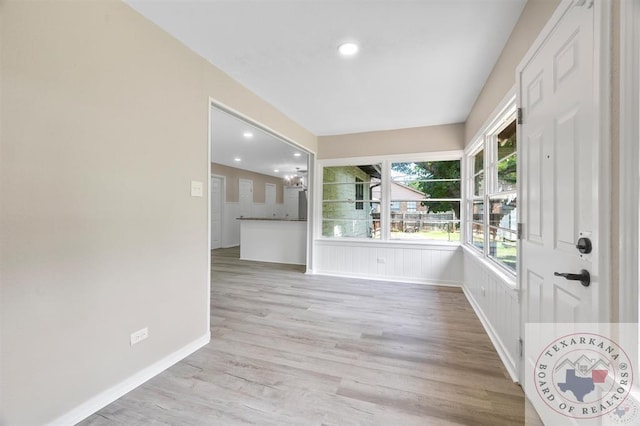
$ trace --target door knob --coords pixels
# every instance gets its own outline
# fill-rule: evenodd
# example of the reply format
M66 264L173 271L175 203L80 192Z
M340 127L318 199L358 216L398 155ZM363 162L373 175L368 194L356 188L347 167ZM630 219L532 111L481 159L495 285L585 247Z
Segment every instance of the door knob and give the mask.
M590 284L590 273L586 270L582 269L580 274L566 273L562 273L554 272L554 275L563 277L568 280L580 281L583 286L588 287Z

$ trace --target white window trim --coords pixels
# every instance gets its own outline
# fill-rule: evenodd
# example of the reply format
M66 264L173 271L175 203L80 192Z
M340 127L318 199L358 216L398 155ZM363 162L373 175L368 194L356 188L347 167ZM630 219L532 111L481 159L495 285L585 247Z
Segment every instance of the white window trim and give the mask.
M481 127L465 150L462 165L464 171L466 188L463 188L464 212L461 216L465 219L461 227L465 231L461 242L468 251L483 260L488 265L501 271L502 275L506 274L511 277L510 283L517 273L489 255L489 216L487 212L489 195L495 195L500 193L494 191L497 177L492 173L487 173L488 170L493 171L497 166L497 156L495 140L498 134L508 126L517 116L516 87L514 86L498 105L485 124ZM471 241L472 227L473 220L471 210L473 201L480 198L474 195L474 156L482 150L484 157L483 161L484 171L484 192L482 196L483 204L485 210L483 218L484 244L482 251L473 245ZM520 184L518 180L517 192L520 193ZM518 253L521 246L518 242ZM520 150L520 144L518 144L518 154ZM520 165L518 159L518 170Z
M457 246L461 245L465 234L463 230L464 222L464 195L463 150L452 150L427 153L357 157L349 157L333 159L318 160L315 177L314 194L314 216L318 218L314 223L314 240L319 241L368 243L373 244L396 244ZM387 184L382 186L382 197L381 208L380 225L383 234L380 239L366 238L349 238L327 237L322 235L323 214L322 209L323 185L323 172L325 167L382 164L382 170L381 181L390 183L390 163L400 162L451 161L461 161L461 176L460 180L461 188L460 209L461 213L460 222L461 236L459 241L417 240L400 240L390 239L390 207L391 187Z
M466 165L465 169L468 173L467 191L463 193L466 199L465 206L465 213L464 217L469 219L464 225L465 235L464 244L484 257L487 235L484 217L483 211L483 246L482 251L472 243L473 231L473 224L476 223L473 219L473 206L474 202L480 200L484 201L486 197L486 189L487 185L486 176L486 169L487 155L485 147L485 135L475 143L475 144L463 160ZM475 167L475 158L482 150L483 158L483 193L479 196L475 196L475 178L476 174Z

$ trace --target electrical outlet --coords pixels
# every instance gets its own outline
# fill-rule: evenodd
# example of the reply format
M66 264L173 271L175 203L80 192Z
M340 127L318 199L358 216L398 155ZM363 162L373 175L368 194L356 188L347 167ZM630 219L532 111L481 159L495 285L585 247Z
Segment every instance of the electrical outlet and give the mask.
M485 296L486 294L485 288L483 287L481 287L481 290L482 296Z
M146 327L142 329L134 332L130 335L130 342L131 346L132 346L148 338L148 328Z

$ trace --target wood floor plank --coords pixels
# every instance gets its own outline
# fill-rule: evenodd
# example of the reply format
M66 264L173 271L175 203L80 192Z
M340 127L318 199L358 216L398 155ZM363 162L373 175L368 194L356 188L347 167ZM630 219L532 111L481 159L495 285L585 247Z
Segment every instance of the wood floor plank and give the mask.
M85 420L82 425L397 425L523 425L525 416L525 399L520 388L510 380L479 320L459 288L306 275L300 266L240 261L238 248L212 250L211 332L212 340L208 345Z

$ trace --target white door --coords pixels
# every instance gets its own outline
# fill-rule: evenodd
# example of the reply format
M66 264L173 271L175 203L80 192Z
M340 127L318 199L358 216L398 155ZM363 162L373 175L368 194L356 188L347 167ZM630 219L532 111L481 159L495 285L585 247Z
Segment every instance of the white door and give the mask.
M246 179L239 179L239 213L240 217L251 217L252 213L253 197L253 181Z
M285 188L284 198L285 208L285 216L290 219L297 219L299 216L299 194L300 188L294 187Z
M211 177L211 249L221 248L222 244L222 219L223 197L223 179L219 177Z
M594 9L588 2L561 3L565 12L535 53L519 67L518 79L519 103L523 111L523 121L520 127L521 165L521 220L523 224L519 276L522 293L522 313L523 333L525 323L565 323L598 322L606 310L598 297L604 294L599 287L608 285L599 279L598 257L603 243L598 236L598 189L599 179L596 154L598 144L594 123L596 116L594 88ZM582 270L590 272L591 281L588 287L582 285L580 281L569 280L554 273L580 274ZM589 238L592 244L592 253L582 255L576 247L579 237ZM529 359L525 350L525 361L533 365L535 359ZM525 365L520 366L521 375L525 374Z
M266 183L265 186L265 197L266 217L276 217L276 184Z

